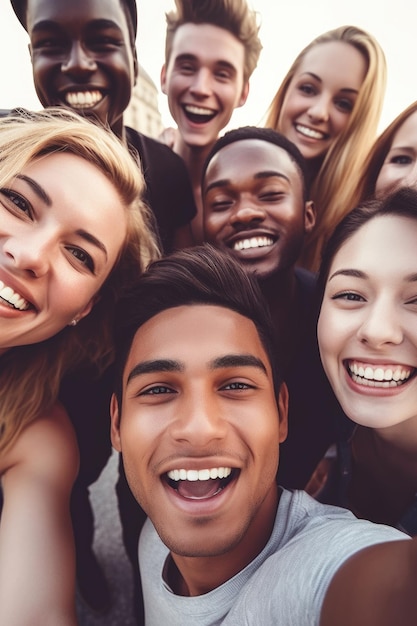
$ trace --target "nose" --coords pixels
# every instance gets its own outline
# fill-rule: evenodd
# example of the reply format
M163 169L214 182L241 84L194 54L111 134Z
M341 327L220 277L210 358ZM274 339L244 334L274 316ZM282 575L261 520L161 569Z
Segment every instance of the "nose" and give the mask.
M224 438L226 434L226 423L221 414L217 403L210 398L211 393L194 393L185 400L179 410L173 424L171 432L174 439L182 442L186 442L197 448L203 448L208 445Z
M89 75L97 69L95 59L90 56L85 50L81 42L75 40L72 44L66 59L62 64L61 69L63 73L81 76Z
M210 95L212 90L211 87L211 78L209 70L205 68L200 68L193 76L192 81L190 87L190 91L194 96L199 97L206 97Z
M39 278L45 275L48 271L50 263L49 261L50 241L42 240L33 235L25 238L21 237L9 237L5 243L3 249L11 268L15 271L20 271L34 278Z
M314 97L307 112L310 119L315 122L326 122L329 120L329 116L330 104L329 100L325 94L321 94Z
M260 223L265 220L266 215L264 210L260 207L253 204L245 202L237 204L233 212L232 212L230 221L232 225L236 227L243 226L247 226Z
M366 315L361 324L358 330L358 339L363 343L374 349L380 349L387 345L392 344L398 345L402 343L404 337L403 330L398 311L392 306L382 301L368 308Z

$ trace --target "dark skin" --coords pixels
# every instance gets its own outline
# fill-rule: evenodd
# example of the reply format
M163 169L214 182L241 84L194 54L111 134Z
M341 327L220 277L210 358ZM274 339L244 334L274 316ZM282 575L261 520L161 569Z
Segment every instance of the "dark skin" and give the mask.
M27 28L30 39L30 50L33 67L34 82L37 94L44 107L57 106L67 106L79 113L96 118L103 124L109 124L114 133L124 140L123 113L128 105L137 74L137 57L125 10L119 0L27 0Z
M300 334L298 321L293 314L297 288L294 270L305 236L314 227L315 215L312 203L304 201L302 175L295 163L283 148L261 139L248 138L227 145L214 156L207 169L203 189L205 239L217 247L230 251L244 267L257 274L263 292L278 328L285 328L285 335L280 338L281 351L288 356L286 366L291 360L291 355L297 351L296 338ZM268 245L250 249L235 249L239 242L264 237L269 239Z

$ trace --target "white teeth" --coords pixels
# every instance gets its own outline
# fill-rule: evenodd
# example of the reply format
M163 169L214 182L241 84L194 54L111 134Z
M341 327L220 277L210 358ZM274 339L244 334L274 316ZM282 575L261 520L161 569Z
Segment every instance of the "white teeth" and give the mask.
M183 108L189 113L197 115L211 116L215 114L216 113L212 110L200 107L193 105L187 105Z
M175 482L182 480L186 480L191 482L200 481L206 481L210 479L227 478L231 474L232 470L230 467L218 467L220 468L215 468L199 470L195 470L175 469L168 472L168 477Z
M21 296L8 286L7 286L0 280L0 298L8 303L15 308L19 310L25 310L29 308L29 303Z
M325 134L319 131L314 130L308 127L298 124L296 124L296 130L300 133L310 138L316 139L320 140L325 138Z
M403 383L410 378L413 370L412 369L398 366L394 368L392 367L387 368L379 367L374 368L369 365L365 367L356 363L352 362L347 365L355 382L369 386L387 387L389 386L393 387Z
M249 239L244 239L237 241L233 244L233 249L236 251L240 251L246 249L250 249L263 247L272 245L274 243L273 239L263 236L265 237L253 237Z
M103 99L103 94L97 90L93 91L68 92L65 97L67 104L74 108L89 108L95 105Z

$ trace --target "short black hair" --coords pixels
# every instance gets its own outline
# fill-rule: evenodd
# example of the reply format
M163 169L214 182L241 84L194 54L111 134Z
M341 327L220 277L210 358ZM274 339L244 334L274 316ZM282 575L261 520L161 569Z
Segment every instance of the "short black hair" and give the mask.
M137 9L136 0L120 0L122 5L128 10L125 11L128 19L128 23L130 28L132 28L133 42L136 37L137 33ZM19 20L25 29L27 30L26 16L27 8L27 0L11 0L11 4L14 11Z
M219 138L215 143L208 154L203 166L201 182L203 187L206 171L210 162L217 152L226 146L241 140L257 139L271 143L281 148L288 153L291 159L296 165L299 171L303 186L303 195L305 201L309 199L308 179L309 179L306 160L305 159L296 145L282 134L270 128L253 126L244 126L229 131Z
M281 380L275 345L275 336L269 312L257 282L232 256L219 250L208 244L178 251L153 262L139 279L136 285L117 305L115 320L115 343L116 347L115 364L115 389L120 407L122 400L122 383L123 373L134 336L137 330L156 315L168 309L186 305L214 305L235 311L253 322L269 359L273 374L275 391L278 396Z

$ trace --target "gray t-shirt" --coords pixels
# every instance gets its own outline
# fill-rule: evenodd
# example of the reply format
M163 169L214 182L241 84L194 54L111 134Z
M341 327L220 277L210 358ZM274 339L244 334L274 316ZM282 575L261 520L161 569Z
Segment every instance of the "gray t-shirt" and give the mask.
M238 626L314 626L319 624L321 609L327 588L334 575L343 562L353 554L366 546L383 542L410 538L394 528L356 519L351 512L340 508L319 503L302 491L291 492L283 489L272 535L264 549L247 567L221 586L206 594L195 597L183 597L174 594L162 578L162 573L169 551L161 541L150 521L145 522L139 544L139 559L145 604L146 626L215 626L219 624Z

